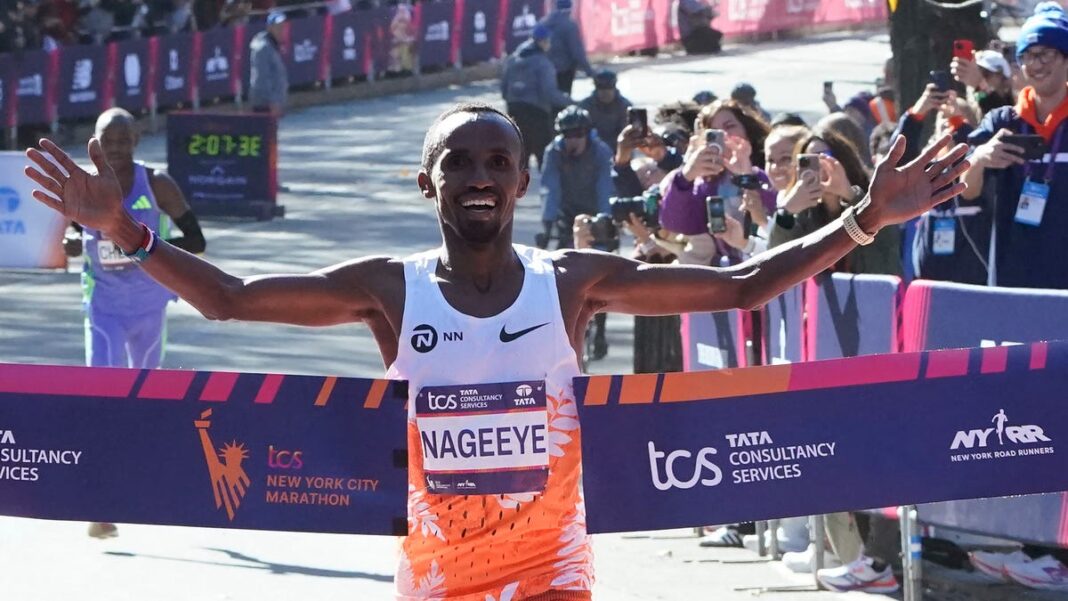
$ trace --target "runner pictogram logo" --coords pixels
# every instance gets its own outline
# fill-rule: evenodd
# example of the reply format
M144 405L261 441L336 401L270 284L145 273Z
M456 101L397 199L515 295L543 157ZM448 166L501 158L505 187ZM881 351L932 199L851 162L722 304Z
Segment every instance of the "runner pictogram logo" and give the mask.
M198 431L208 469L217 508L225 507L228 517L232 522L236 511L250 484L250 479L241 465L244 460L248 458L248 452L244 445L233 441L216 450L208 430L212 424L209 419L213 411L209 409L201 413L200 419L193 422Z

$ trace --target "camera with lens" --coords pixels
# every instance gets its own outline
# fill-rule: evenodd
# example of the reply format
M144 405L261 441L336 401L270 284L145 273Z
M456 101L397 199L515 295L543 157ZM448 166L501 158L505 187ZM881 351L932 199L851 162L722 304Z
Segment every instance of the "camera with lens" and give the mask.
M662 196L658 186L652 186L642 196L630 197L616 197L610 198L611 212L612 219L618 223L627 223L631 214L641 219L646 226L654 230L659 229L659 206Z
M589 227L593 240L593 248L599 250L606 252L614 252L619 249L620 244L619 229L611 215L600 213L595 216L586 218L582 222Z

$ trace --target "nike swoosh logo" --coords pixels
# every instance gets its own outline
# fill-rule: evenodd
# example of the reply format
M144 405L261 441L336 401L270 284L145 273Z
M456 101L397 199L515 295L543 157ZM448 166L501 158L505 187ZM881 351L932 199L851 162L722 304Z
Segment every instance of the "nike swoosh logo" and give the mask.
M525 335L549 324L549 322L541 324L512 333L506 332L506 326L502 326L500 333L500 341L503 343L509 343Z

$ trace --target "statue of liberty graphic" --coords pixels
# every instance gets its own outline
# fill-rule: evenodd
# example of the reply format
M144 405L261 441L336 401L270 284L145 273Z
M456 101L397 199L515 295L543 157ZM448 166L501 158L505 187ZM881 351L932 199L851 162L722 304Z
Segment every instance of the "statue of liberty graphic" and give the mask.
M248 452L243 445L233 441L227 443L216 451L208 430L212 424L209 419L213 410L209 409L201 413L200 419L193 422L198 430L208 469L217 508L225 507L228 517L232 522L236 511L250 484L250 479L241 465L244 459L248 459Z

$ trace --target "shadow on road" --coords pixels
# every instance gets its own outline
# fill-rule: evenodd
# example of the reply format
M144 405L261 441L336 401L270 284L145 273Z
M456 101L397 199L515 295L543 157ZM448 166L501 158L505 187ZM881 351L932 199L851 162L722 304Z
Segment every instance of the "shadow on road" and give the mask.
M231 559L245 563L237 563L210 561L117 551L105 551L104 554L110 556L149 559L176 562L260 570L273 574L284 575L298 575L329 578L368 580L378 582L393 582L393 576L388 574L375 574L353 571L345 571L267 562L238 552L225 549L213 548L206 549L224 554Z

